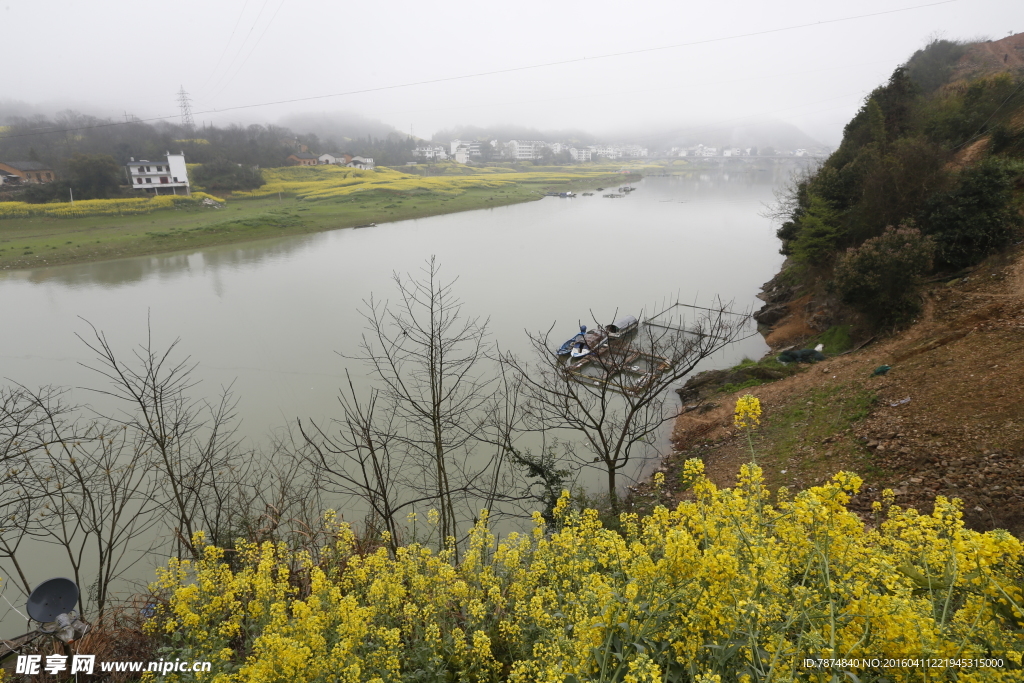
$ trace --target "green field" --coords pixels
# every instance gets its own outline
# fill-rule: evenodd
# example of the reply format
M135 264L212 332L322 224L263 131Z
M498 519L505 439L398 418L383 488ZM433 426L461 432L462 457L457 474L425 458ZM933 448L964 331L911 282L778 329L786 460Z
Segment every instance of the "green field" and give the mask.
M608 173L609 169L581 171L485 172L472 176L422 178L388 169L371 176L312 168L306 169L270 169L268 182L256 196L230 198L219 207L185 205L130 216L100 215L70 218L39 216L0 219L0 270L5 270L112 259L192 249L457 212L535 200L552 191L581 190L638 179L637 174Z

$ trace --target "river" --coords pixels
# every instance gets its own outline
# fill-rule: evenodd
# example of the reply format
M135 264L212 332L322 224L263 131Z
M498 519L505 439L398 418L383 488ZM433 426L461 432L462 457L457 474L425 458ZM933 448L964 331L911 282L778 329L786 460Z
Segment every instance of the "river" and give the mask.
M85 367L93 357L76 335L89 336L87 321L103 332L123 358L146 337L148 316L158 349L180 337L179 351L198 363L196 394L214 397L222 386L234 385L243 436L256 442L298 417L320 419L338 414L336 398L346 367L361 373L363 369L339 355L354 352L365 327L357 312L366 297L393 298L392 272L417 273L434 254L445 278L459 278L455 288L468 314L489 318L491 334L504 350L528 353L525 331L553 330L558 343L570 336L580 323L591 324L590 310L605 324L618 312L651 315L667 297L704 305L721 296L738 310L758 308L758 288L775 274L782 260L770 222L759 214L792 169L778 166L774 172L708 172L691 176L651 177L634 184L636 191L617 200L603 197L547 198L529 203L193 252L0 273L3 324L0 333L0 378L28 386L98 387L101 379ZM759 358L768 348L756 334L714 358L711 365L726 366L746 357ZM73 401L96 402L96 395L74 388ZM603 479L596 477L583 483L597 487Z

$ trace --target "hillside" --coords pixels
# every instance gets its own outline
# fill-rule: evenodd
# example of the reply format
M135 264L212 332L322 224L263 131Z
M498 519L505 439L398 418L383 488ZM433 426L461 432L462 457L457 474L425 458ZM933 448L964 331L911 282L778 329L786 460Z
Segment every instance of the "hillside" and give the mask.
M786 486L800 489L821 483L840 470L854 470L866 480L864 491L852 501L851 508L866 514L885 488L894 489L897 504L930 513L936 495L962 499L966 525L979 530L1002 528L1024 537L1024 248L1018 246L1009 254L994 258L964 279L929 286L921 319L901 333L868 344L862 349L807 366L794 377L733 392L707 395L707 412L693 410L678 417L673 434L675 451L666 464L670 483L687 458L701 456L711 479L719 486L733 486L739 465L752 458L746 439L732 428L732 414L736 399L745 392L759 397L764 407L763 425L754 436L754 450L771 488ZM802 308L783 324L795 328L806 323L806 310ZM885 376L872 374L882 364L892 367Z
M674 426L675 452L664 465L670 473L695 454L704 459L712 481L731 486L738 464L751 459L748 442L733 432L732 411L738 396L750 392L765 405L764 423L754 438L754 451L772 487L814 485L839 470L851 469L863 475L867 485L851 506L866 514L887 487L894 491L896 504L930 511L937 495L962 499L965 523L976 529L1004 528L1024 536L1024 254L1021 209L1024 192L1024 33L998 41L966 45L936 40L895 71L889 82L872 93L846 129L842 145L818 170L798 179L780 210L782 251L789 257L780 273L762 288L763 309L755 315L773 353L824 343L827 359L784 379L774 359L693 380L686 407ZM892 367L886 374L874 374L882 366Z

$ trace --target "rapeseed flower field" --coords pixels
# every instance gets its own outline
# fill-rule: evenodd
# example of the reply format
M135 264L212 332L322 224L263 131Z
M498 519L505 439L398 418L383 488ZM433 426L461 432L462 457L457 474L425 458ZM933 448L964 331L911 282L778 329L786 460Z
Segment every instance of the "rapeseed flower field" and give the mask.
M36 204L21 202L0 202L0 219L41 216L57 218L79 218L97 216L133 215L150 213L157 210L174 208L180 206L197 205L205 199L210 199L223 204L222 199L200 192L193 192L191 196L177 195L163 195L151 197L141 197L110 199L78 200L73 203L58 203Z
M568 492L559 499L550 525L536 512L528 531L497 538L489 528L486 510L468 535L461 561L454 562L453 542L441 553L412 542L391 553L383 546L365 551L350 527L327 514L331 541L315 551L291 549L282 543L241 543L231 551L207 545L198 561L171 561L152 588L163 599L147 629L166 643L163 657L213 661L213 671L202 680L247 683L343 681L506 681L654 683L664 681L738 682L773 681L1024 681L1024 570L1021 541L1003 531L980 533L964 528L957 504L940 498L928 516L890 504L876 506L874 523L867 523L845 507L862 482L855 474L839 473L827 484L793 494L780 490L772 503L757 465L743 466L735 488L719 489L705 477L700 460L689 460L682 475L691 496L672 509L659 507L645 517L624 513L618 531L604 527L595 511L573 509ZM920 662L947 660L1002 663L1001 667L967 666L927 669ZM808 667L805 660L816 657L847 660L827 670Z
M264 186L250 192L235 192L236 197L263 197L281 194L308 200L348 198L360 193L384 190L399 193L430 193L453 196L474 188L492 189L509 188L519 184L556 184L609 176L610 170L551 171L547 170L519 172L510 169L482 167L467 175L449 175L423 176L385 167L372 170L365 170L327 165L263 169Z

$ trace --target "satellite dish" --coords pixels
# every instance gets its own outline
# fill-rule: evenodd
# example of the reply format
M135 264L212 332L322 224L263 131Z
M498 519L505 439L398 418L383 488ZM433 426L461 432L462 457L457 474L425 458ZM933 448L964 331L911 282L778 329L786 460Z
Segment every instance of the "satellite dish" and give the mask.
M30 617L35 621L45 623L57 620L58 615L71 613L78 602L80 592L77 586L72 580L65 578L52 578L41 583L33 590L28 599L27 608Z

